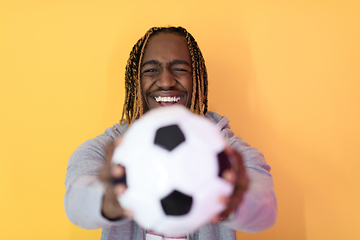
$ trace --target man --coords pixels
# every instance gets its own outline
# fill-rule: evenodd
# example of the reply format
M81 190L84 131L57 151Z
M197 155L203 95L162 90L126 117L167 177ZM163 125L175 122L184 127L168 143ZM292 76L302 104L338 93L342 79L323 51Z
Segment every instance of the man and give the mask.
M65 197L65 209L69 219L75 224L85 229L103 228L101 239L153 239L158 236L149 229L143 229L131 220L131 212L121 208L117 198L127 187L123 184L114 184L113 178L121 178L125 170L120 166L111 166L110 161L113 149L117 144L121 144L119 138L133 121L139 118L150 109L177 104L185 105L193 112L204 116L220 126L225 137L230 146L225 153L237 160L234 170L224 172L223 177L236 185L232 197L218 199L226 204L227 208L218 216L214 217L210 223L194 233L187 236L176 237L180 239L197 239L201 240L224 239L236 239L235 230L250 232L256 232L264 230L270 227L275 223L277 212L276 201L270 169L261 153L233 134L228 124L230 120L215 113L207 111L207 76L205 64L200 50L192 35L183 28L168 27L170 28L152 28L134 46L127 63L125 80L126 94L122 117L120 124L115 124L113 128L108 128L105 133L91 140L87 141L77 148L70 158L65 183L67 189Z

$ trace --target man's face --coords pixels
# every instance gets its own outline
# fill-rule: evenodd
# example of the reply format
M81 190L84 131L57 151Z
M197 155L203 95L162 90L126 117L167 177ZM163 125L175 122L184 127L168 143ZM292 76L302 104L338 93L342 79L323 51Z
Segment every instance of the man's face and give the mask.
M144 101L144 112L154 108L165 106L169 106L175 104L179 104L190 108L192 92L192 73L190 53L184 37L170 33L160 33L149 38L143 57L141 69L141 80L142 94Z

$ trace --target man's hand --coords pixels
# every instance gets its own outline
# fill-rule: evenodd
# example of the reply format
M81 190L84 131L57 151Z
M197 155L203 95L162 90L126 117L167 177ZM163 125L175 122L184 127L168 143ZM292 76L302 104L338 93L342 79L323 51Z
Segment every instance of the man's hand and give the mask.
M116 220L125 217L131 217L132 213L129 211L123 209L117 199L126 189L126 185L123 183L119 183L115 184L113 179L119 179L125 176L125 170L123 166L119 165L115 165L111 163L112 156L114 151L115 147L121 143L121 138L119 138L114 141L114 143L109 145L106 152L107 162L105 166L100 170L99 177L100 179L107 187L103 197L102 208L102 215L106 218L110 220Z
M229 216L229 214L235 211L239 204L241 204L243 197L243 195L246 191L248 187L249 182L244 165L243 164L243 160L241 154L231 147L226 147L225 152L230 160L232 160L232 169L224 171L222 177L226 180L234 185L234 190L232 196L228 197L222 196L220 201L227 205L226 209L221 213L213 218L211 222L214 223L218 223L219 221L226 220Z

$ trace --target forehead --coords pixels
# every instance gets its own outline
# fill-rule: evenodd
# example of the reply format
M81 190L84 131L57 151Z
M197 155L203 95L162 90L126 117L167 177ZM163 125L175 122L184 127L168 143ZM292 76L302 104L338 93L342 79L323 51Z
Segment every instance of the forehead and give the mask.
M151 37L148 42L145 49L143 58L142 62L145 62L151 60L166 61L164 62L175 60L182 60L190 62L190 55L188 46L185 37L176 34L170 33L160 33Z

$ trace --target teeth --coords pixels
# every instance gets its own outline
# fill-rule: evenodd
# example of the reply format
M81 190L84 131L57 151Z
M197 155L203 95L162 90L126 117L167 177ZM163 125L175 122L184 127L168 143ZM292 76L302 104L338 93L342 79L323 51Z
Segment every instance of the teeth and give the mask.
M154 99L158 102L175 102L179 101L181 97L178 96L174 97L165 97L157 96L159 97L154 97Z

